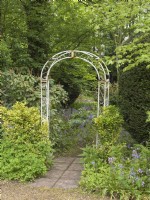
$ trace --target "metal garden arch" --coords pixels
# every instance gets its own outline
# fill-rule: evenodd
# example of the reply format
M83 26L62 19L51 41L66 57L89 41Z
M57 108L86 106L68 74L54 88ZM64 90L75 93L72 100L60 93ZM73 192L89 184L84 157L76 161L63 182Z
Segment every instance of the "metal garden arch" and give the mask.
M91 65L95 70L97 75L98 81L98 87L97 106L97 117L99 116L100 112L100 105L105 107L109 105L109 71L107 67L100 57L94 54L89 52L76 50L66 50L68 51L63 51L56 54L45 63L42 69L41 74L41 123L43 119L44 120L47 120L50 127L50 89L49 78L52 67L59 62L66 59L74 59L74 58L82 60ZM96 143L98 143L98 135L96 138Z

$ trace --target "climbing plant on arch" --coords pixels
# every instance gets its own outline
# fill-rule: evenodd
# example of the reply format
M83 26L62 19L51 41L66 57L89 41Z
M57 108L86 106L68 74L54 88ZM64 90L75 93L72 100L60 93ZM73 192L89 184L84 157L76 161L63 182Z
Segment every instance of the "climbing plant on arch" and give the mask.
M109 105L109 71L107 67L101 58L94 54L89 52L76 50L66 50L68 51L63 51L56 54L47 61L44 65L41 72L41 120L45 118L48 122L49 126L50 126L51 109L50 100L50 73L52 68L59 62L63 60L70 59L78 59L82 60L87 63L88 63L94 68L97 75L98 82L98 86L97 88L98 92L97 101L97 118L100 114L100 107L102 106L104 107Z

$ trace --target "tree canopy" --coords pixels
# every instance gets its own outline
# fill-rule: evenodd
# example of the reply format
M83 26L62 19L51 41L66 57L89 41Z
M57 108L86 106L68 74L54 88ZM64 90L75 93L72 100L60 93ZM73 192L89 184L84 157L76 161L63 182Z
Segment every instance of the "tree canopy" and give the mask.
M32 1L26 0L16 0L12 1L8 0L1 0L0 3L0 54L1 54L0 61L1 68L23 68L38 71L49 57L54 53L68 49L81 49L89 51L93 51L103 57L105 57L110 67L114 64L120 67L120 63L128 62L129 58L125 60L122 58L126 52L141 49L140 56L137 62L149 61L149 22L150 24L149 15L150 4L148 0L133 0L135 1L127 0L109 1L105 0L101 1L91 0L48 1L48 0L41 1L37 0ZM131 62L128 68L135 66Z

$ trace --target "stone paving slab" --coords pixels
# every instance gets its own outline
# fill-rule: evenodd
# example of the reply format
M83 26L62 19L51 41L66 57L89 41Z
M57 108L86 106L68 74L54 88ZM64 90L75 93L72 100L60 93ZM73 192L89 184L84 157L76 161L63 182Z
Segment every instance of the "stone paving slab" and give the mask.
M78 163L73 163L75 164L71 164L68 169L69 171L76 170L74 171L79 171L83 170L83 166L82 165Z
M64 171L63 170L51 169L52 170L48 171L44 177L46 177L50 179L53 178L57 178L57 179L63 175L64 173Z
M81 172L79 171L67 171L69 170L65 171L63 175L62 174L61 179L63 179L66 180L64 179L69 180L80 180Z
M53 167L51 168L54 170L62 170L63 171L67 169L69 165L67 164L69 163L55 163Z
M41 178L37 179L32 183L31 182L30 186L34 187L38 187L55 188L66 188L64 189L72 188L76 188L78 187L79 179L80 181L81 172L83 169L83 164L81 164L80 157L59 157L61 158L57 158L54 160L54 164L52 168Z
M54 162L57 163L69 163L69 164L73 162L76 158L77 157L59 157L55 159Z
M66 189L67 188L68 189L73 188L77 188L78 186L78 181L76 180L61 180L61 179L52 187L57 188L62 188Z

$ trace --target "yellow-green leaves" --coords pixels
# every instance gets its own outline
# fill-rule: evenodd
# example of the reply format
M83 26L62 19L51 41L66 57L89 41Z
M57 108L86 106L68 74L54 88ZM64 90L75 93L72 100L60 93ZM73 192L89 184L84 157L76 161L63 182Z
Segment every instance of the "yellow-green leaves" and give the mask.
M0 107L1 114L1 118L3 122L2 126L4 130L5 134L3 135L12 139L16 142L19 137L23 137L26 143L27 142L31 142L35 143L39 141L42 138L47 136L48 134L48 130L46 127L47 125L45 124L41 126L40 119L40 114L37 108L36 107L32 107L28 108L25 104L25 103L18 102L12 106L12 109L8 109L4 107Z
M95 123L97 127L100 138L100 141L103 143L101 144L105 144L109 146L111 144L115 144L117 141L119 137L120 133L122 127L123 119L119 112L118 108L114 106L109 106L104 108L102 113L99 117L95 119Z
M17 180L26 181L31 180L40 175L45 173L48 166L52 164L52 150L51 143L48 138L48 127L46 122L41 125L40 117L40 113L36 107L32 107L28 108L24 103L18 102L13 105L11 109L8 109L4 107L0 107L0 118L2 129L2 136L0 150L1 154L0 173L0 177L3 179Z

